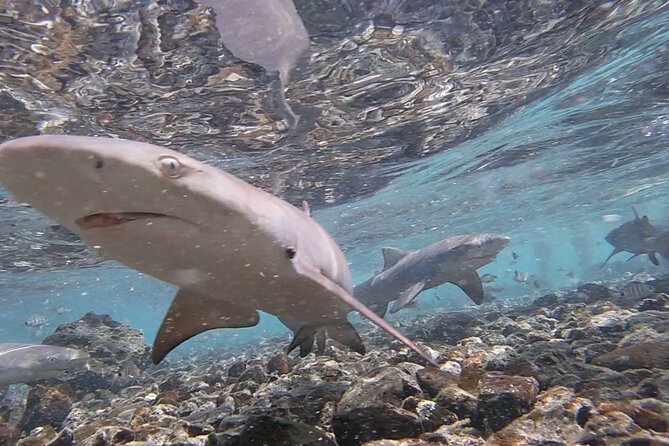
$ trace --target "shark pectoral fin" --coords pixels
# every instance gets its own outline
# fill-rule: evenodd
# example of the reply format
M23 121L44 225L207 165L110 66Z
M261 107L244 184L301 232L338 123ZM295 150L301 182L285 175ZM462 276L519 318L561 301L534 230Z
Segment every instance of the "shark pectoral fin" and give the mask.
M615 247L614 249L602 265L601 268L603 268L610 259L615 255L623 251L616 248Z
M650 253L649 252L648 256L650 260L655 266L659 266L659 262L656 256L656 253L654 252Z
M635 258L636 257L640 255L638 252L637 254L633 254L631 257L626 260L626 262L628 262Z
M421 281L412 285L408 288L403 291L400 296L393 304L390 310L390 313L393 314L403 308L414 300L417 296L425 287L425 283Z
M313 281L323 287L344 303L356 311L392 336L417 353L431 365L438 368L437 363L425 352L396 328L368 308L351 294L336 283L325 276L316 268L312 265L305 262L295 261L293 265L297 273ZM328 327L328 333L330 333L330 327Z
M396 264L404 257L408 254L408 252L400 249L389 247L382 248L382 253L384 260L384 265L383 270L387 270Z
M153 363L157 364L174 348L191 337L211 329L222 328L237 328L255 326L259 321L259 316L256 310L236 305L198 292L191 289L180 288L177 293L160 327L153 344L152 359Z
M484 299L484 295L482 283L476 271L472 271L463 273L458 280L450 282L461 288L474 303L481 305Z

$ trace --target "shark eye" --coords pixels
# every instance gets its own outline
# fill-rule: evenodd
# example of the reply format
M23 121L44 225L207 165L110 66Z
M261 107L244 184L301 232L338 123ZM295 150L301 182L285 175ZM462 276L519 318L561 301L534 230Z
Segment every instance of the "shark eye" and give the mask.
M286 254L290 260L294 259L296 255L296 249L293 247L290 247L286 248Z
M160 167L164 174L171 178L178 178L182 176L182 166L180 162L176 158L169 156L164 156L159 159L159 163Z

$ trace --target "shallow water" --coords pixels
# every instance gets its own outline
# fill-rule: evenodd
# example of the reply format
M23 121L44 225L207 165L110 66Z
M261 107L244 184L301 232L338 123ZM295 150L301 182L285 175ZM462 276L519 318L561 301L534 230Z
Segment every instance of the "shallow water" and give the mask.
M273 95L273 74L235 57L221 44L210 9L191 1L124 1L66 2L4 0L0 5L0 140L43 133L114 136L164 145L220 167L291 202L309 201L313 215L337 240L348 258L356 284L382 268L381 246L416 249L447 236L473 232L497 232L511 236L511 244L479 272L497 275L492 294L499 299L529 300L557 289L570 289L590 280L622 278L625 272L667 273L667 260L654 267L644 255L625 264L628 254L616 255L607 271L598 268L612 249L603 236L633 216L632 206L656 225L669 227L669 100L669 1L421 1L294 1L310 37L310 56L299 62L286 89L286 99L300 119L297 128L289 128ZM58 325L95 310L142 330L150 344L176 288L96 256L73 235L34 211L11 200L3 190L0 202L0 339L4 342L38 342ZM260 326L233 332L204 334L176 349L176 356L221 344L289 335L273 318L264 316ZM418 303L423 311L469 307L469 301L457 287L448 285L422 294ZM31 314L42 314L50 320L43 333L23 324ZM514 271L529 272L532 282L514 282Z

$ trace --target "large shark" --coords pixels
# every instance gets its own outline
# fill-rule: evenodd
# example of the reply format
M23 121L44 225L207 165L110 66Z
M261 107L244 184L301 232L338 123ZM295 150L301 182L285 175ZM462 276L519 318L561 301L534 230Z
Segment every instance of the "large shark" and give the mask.
M311 339L322 326L332 338L361 353L365 350L359 335L345 317L352 310L358 311L429 361L429 357L414 343L352 296L352 280L344 255L326 231L304 211L223 171L166 148L128 140L93 137L47 135L15 139L0 145L0 183L20 201L28 203L52 219L80 235L86 243L99 249L111 259L180 287L153 342L152 361L157 364L175 347L189 338L210 329L255 326L259 320L258 310L303 322L289 347L289 351Z
M602 267L615 255L624 251L634 254L628 260L643 254L646 254L654 265L659 265L656 252L664 252L666 243L663 242L664 237L660 237L660 231L653 226L647 216L640 217L635 208L633 208L634 215L634 219L625 223L609 232L605 237L605 240L612 245L614 249L602 265Z
M439 241L414 251L406 251L389 247L383 248L384 266L382 271L354 288L354 296L379 315L384 318L389 303L395 301L390 311L394 313L412 302L420 292L448 283L453 283L462 289L479 306L484 300L483 286L476 270L494 260L499 252L507 246L510 240L508 236L486 233L453 236ZM281 322L294 332L298 331L302 324L298 321L280 318ZM313 343L304 342L300 347L300 355L306 355L312 350ZM323 351L325 339L323 335L325 330L321 330L317 337L319 353Z
M394 313L409 304L423 291L449 283L457 285L477 304L481 304L484 298L483 287L476 270L494 260L499 252L507 246L510 240L507 236L497 234L482 233L453 236L436 242L414 251L408 251L387 247L382 249L384 264L382 271L354 288L355 297L383 318L389 303L394 302L389 312Z

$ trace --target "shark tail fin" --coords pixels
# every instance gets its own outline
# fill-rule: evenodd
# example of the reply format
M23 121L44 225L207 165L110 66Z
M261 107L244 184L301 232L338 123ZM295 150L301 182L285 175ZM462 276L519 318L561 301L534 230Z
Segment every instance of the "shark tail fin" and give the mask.
M669 261L669 230L660 234L656 237L657 251L664 259Z

